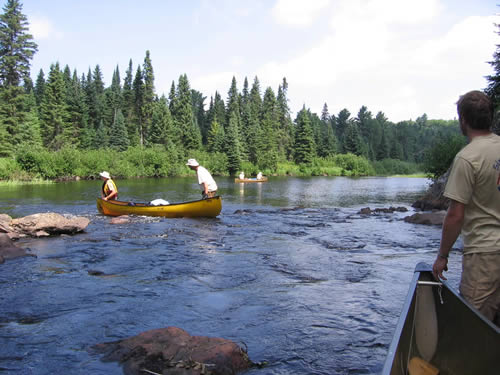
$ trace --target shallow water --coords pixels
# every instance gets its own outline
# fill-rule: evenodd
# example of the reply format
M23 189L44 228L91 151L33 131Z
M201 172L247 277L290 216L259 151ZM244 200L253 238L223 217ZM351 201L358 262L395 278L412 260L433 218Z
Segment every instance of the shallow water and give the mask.
M15 217L50 211L87 217L92 221L84 234L20 241L21 246L30 248L37 256L8 261L0 267L0 372L16 374L122 374L121 368L116 363L103 363L98 354L87 351L91 345L132 336L146 330L170 326L181 327L191 334L222 337L246 344L251 361L268 361L266 368L249 370L246 374L373 374L380 372L416 264L422 260L432 265L440 236L440 228L405 223L402 218L414 212L410 205L429 186L426 179L402 178L356 178L271 178L269 182L256 184L234 184L231 179L217 179L223 200L222 214L216 219L173 219L134 217L129 224L113 225L96 211L95 198L101 182L87 181L35 186L0 187L0 211ZM199 198L195 177L180 179L118 181L121 200L147 201L162 198L175 203ZM406 206L410 212L364 216L357 214L361 207ZM452 285L458 283L460 263L459 253L451 252L449 277Z

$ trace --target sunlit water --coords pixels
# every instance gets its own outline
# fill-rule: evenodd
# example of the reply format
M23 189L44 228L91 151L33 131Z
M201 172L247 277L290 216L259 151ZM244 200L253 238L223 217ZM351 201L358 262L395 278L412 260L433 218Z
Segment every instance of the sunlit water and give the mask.
M19 241L19 245L30 249L37 256L10 260L0 266L0 372L18 374L122 374L117 363L102 363L99 355L87 350L93 344L117 340L155 328L178 326L193 335L223 337L246 345L251 361L268 363L267 367L251 369L245 374L376 374L381 370L415 265L421 260L432 264L439 241L441 228L404 223L403 217L414 213L411 204L429 187L426 179L402 178L271 178L267 184L236 184L230 179L217 179L223 200L223 213L216 219L173 219L134 217L129 224L112 225L109 218L96 213L95 198L100 187L100 181L86 181L36 186L0 187L0 212L17 217L39 212L55 212L88 217L92 221L84 234ZM194 178L117 181L121 199L147 202L156 198L177 202L197 199L200 195ZM357 214L361 207L406 206L410 212L365 216ZM450 278L453 286L459 282L460 255L454 251L450 257Z

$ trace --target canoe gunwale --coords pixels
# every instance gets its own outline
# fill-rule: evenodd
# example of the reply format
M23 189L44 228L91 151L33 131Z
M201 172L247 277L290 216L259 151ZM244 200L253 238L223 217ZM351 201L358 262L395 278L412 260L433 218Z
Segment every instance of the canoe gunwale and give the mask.
M424 263L419 263L416 268L391 341L381 375L390 375L407 373L407 367L411 357L418 357L423 355L416 346L415 337L415 319L422 319L422 315L417 316L417 289L422 288L432 288L435 305L435 312L437 319L437 348L429 362L438 368L443 375L452 374L458 375L475 373L488 374L498 374L500 363L493 348L500 346L500 328L486 318L445 281L438 282L433 278L431 266ZM421 338L428 333L419 331Z

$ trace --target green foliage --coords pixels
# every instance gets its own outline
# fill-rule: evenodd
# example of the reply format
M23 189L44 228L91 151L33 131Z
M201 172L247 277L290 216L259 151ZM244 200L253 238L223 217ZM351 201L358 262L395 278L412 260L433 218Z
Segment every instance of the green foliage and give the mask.
M376 175L382 176L401 175L411 175L416 174L422 172L423 168L421 165L415 163L407 162L395 159L386 158L382 160L372 162Z
M363 157L352 154L342 154L336 155L331 159L333 163L342 169L342 175L349 176L365 176L374 175L375 171L373 167L369 161Z
M435 180L436 179L447 171L451 165L457 153L466 145L466 141L464 137L459 135L456 135L451 137L442 139L435 143L433 147L426 153L424 163L424 171L428 173L429 177Z
M19 175L21 170L19 164L12 158L0 158L0 180L9 180L14 178Z

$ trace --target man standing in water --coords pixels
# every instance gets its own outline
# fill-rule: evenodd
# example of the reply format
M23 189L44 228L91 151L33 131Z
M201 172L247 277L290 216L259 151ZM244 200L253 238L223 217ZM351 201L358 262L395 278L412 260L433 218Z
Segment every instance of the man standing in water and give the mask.
M217 185L215 181L211 175L208 170L201 166L199 164L195 159L189 159L186 165L191 169L196 171L198 179L198 182L202 190L202 195L203 199L215 197L217 192Z
M104 171L99 174L102 180L104 180L101 191L101 195L102 199L106 201L111 200L116 200L118 197L118 190L115 183L114 182L111 178L108 172Z
M457 107L461 132L468 138L469 142L455 157L444 195L451 200L443 225L440 248L433 266L433 273L436 279L446 279L443 275L443 271L447 271L448 255L461 231L464 243L460 289L460 293L487 318L500 326L500 191L497 186L500 172L500 137L491 132L493 118L493 106L491 100L481 91L471 91L460 97Z

